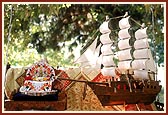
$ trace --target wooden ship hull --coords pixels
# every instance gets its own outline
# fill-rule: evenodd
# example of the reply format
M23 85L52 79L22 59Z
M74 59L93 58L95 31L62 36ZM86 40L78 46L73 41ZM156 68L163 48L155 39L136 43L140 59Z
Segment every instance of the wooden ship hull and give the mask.
M133 88L133 81L131 84L132 88L126 87L128 86L126 81L115 81L110 83L102 83L88 82L88 84L92 89L93 91L97 96L103 106L119 105L122 104L136 104L140 103L149 104L153 103L156 98L157 94L160 92L161 88L158 81L150 81L150 83L146 82L144 82L144 87L140 88L142 87Z
M162 86L160 84L159 86L159 81L151 80L149 81L147 80L142 83L142 81L139 81L135 80L129 83L128 81L119 81L101 82L97 82L82 80L77 80L64 78L58 77L59 80L63 80L79 82L85 82L87 87L87 84L93 91L98 98L102 105L103 106L121 105L126 104L137 104L142 103L148 105L154 102L155 101L158 94L161 90Z

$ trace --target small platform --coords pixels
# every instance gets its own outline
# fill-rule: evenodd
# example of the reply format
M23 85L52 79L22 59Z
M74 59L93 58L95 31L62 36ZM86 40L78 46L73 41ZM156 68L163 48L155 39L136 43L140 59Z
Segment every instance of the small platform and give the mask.
M5 111L17 111L34 110L53 111L62 111L66 110L67 104L67 97L65 92L61 92L58 96L58 100L56 101L17 101L9 100L5 100L5 106L4 104Z

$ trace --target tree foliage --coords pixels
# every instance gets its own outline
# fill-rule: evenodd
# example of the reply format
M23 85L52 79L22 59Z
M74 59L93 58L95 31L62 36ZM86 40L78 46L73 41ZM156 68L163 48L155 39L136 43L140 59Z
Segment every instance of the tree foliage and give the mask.
M10 21L11 11L12 7L12 30L10 35L10 39L8 47L9 57L9 61L12 63L16 58L19 54L20 58L16 60L18 61L23 58L22 62L16 62L19 63L26 63L23 60L27 58L33 62L37 54L32 54L32 57L29 55L25 58L23 53L33 48L35 48L39 54L42 54L46 56L56 65L62 64L65 65L69 63L74 59L73 50L79 45L83 46L87 44L94 36L98 35L97 31L101 23L105 20L105 16L107 15L111 18L124 15L127 11L131 17L140 23L145 23L149 28L149 37L153 42L152 46L155 53L156 51L158 65L164 63L164 36L162 32L164 25L164 8L162 4L4 4L4 39L5 47L7 47L8 38ZM64 54L68 51L69 53L67 58L64 58ZM118 23L113 23L113 27L118 27ZM152 21L152 16L155 18ZM34 58L33 60L29 58ZM64 49L68 47L68 49Z

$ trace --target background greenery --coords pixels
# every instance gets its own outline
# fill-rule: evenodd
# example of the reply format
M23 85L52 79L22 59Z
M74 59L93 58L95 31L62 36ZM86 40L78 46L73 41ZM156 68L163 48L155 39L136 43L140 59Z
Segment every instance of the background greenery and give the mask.
M16 66L27 66L44 57L47 57L49 62L53 66L61 65L62 66L72 66L74 59L74 54L76 48L81 51L86 49L90 42L95 36L99 34L97 31L101 23L105 20L105 16L107 15L111 18L124 15L127 11L130 16L141 24L144 23L148 26L149 30L149 37L151 40L151 48L156 54L157 61L158 65L164 65L164 37L163 33L164 21L164 4L5 4L4 7L4 63L6 60L6 53L8 49L8 60L11 65ZM12 22L11 20L12 27L11 32L9 32L11 11L12 7ZM118 23L113 23L113 27L118 27ZM9 45L8 43L8 39L9 33L10 33ZM152 15L155 18L152 21ZM154 26L153 26L152 22L154 22ZM155 29L153 33L153 28Z

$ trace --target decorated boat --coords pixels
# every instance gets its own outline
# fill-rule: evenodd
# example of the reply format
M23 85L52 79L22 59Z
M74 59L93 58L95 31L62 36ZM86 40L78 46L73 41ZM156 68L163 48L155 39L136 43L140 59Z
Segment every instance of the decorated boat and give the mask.
M115 105L124 104L136 104L140 103L149 104L153 103L156 99L156 98L162 87L157 79L156 72L156 67L155 62L152 55L148 41L147 28L144 24L140 25L140 28L134 30L131 24L131 21L136 21L126 14L127 15L123 15L119 21L119 28L117 38L117 46L115 46L116 42L116 38L112 35L114 31L111 25L113 19L108 18L101 24L99 28L101 35L93 41L93 42L88 48L75 62L80 64L80 67L93 67L100 68L102 74L106 80L105 82L101 82L85 81L87 85L91 87L93 91L97 96L103 106ZM100 41L100 44L97 42Z

